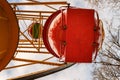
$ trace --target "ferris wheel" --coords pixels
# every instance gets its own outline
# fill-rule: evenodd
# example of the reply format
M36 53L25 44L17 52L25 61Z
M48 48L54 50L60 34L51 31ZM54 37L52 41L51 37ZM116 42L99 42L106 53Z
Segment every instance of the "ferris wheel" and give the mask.
M20 80L35 79L52 73L64 69L73 65L74 63L79 62L85 62L91 63L96 57L98 52L102 45L104 37L104 32L102 22L99 18L98 14L95 10L91 9L83 9L69 6L71 5L65 1L47 2L41 2L33 0L28 0L25 2L7 2L6 0L2 0L1 2L0 0L0 69L1 73L4 72L11 70L12 71L22 70L24 67L25 72L18 72L19 75L14 76L9 78L11 80ZM45 10L42 9L46 6ZM93 54L94 56L95 54L94 59L93 58ZM38 10L41 9L43 10Z

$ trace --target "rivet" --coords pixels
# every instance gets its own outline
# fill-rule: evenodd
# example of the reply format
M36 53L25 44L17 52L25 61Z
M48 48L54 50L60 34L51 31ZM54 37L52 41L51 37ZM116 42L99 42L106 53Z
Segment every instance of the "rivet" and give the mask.
M97 27L95 25L94 30L95 31L97 31Z
M66 30L67 28L66 24L65 26L64 24L62 27L63 30Z
M65 45L63 46L67 45L67 42L66 41L62 41L62 45Z
M98 44L95 42L93 42L93 46L97 46Z

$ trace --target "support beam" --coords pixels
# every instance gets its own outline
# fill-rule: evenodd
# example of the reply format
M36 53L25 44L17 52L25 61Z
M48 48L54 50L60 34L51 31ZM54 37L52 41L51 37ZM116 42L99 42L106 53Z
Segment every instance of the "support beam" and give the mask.
M35 64L37 63L27 63L28 64L15 65L17 66L6 67L4 70L16 68L26 66Z
M38 50L37 48L33 43L25 34L20 31L21 34L33 45L33 47L37 49Z
M16 12L20 12L33 13L54 13L56 11L43 11L31 10L13 10Z
M29 62L33 62L43 64L55 66L61 66L65 64L52 62L47 62L35 60L23 59L19 58L15 58L12 60L20 61Z
M27 54L32 53L34 54L35 53L48 54L50 54L50 52L40 51L32 51L28 50L30 51L24 50L16 50L16 52L27 53Z
M34 14L16 14L17 17L22 17L20 16L24 17L22 16L28 16L39 17L40 15ZM49 15L41 15L42 17L49 17Z
M19 17L16 19L21 20L29 20L34 21L33 18L21 18ZM41 19L46 20L48 18L43 18ZM40 20L38 18L35 20Z
M18 44L18 48L35 48L32 46L19 46ZM39 47L42 48L47 48L45 47Z
M34 19L44 19L45 20L49 18L45 18L35 17L27 17L21 16L23 17L17 16L17 19L21 20L22 18L22 20L31 19L31 20Z
M66 5L68 3L64 1L60 1L62 2L35 2L37 3L33 2L24 2L14 3L10 3L10 5L18 5L16 6L20 5L23 6L24 5L28 5L26 6L30 5L28 6L32 5L30 6L37 5L47 5L45 4L50 5Z
M24 39L20 39L19 42L30 42L28 40ZM39 43L37 42L32 42L35 43ZM41 41L42 43L44 42L42 41Z
M34 62L30 62L32 63L23 64L14 66L7 67L3 70L10 69L21 67L27 66L35 64L38 64ZM52 56L43 60L41 61L46 61L54 57L55 56Z

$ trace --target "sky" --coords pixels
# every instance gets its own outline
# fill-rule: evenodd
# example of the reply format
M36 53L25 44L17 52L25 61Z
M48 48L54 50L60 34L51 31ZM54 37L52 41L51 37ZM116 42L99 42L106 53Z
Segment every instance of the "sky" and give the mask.
M92 80L92 75L94 64L92 63L78 63L69 68L59 72L55 73L51 75L48 75L48 76L36 79L37 80L54 80L52 79L57 80ZM37 64L32 66L24 68L19 68L14 70L12 69L13 70L8 70L0 72L0 80L5 80L11 77L14 77L18 75L22 74L26 72L32 71L36 71L43 68L43 65L39 65ZM108 21L112 19L113 13L115 16L115 13L111 12L110 11L109 7L106 6L106 8L102 10L97 9L99 10L98 11L100 18L104 21L108 20ZM85 1L87 0L68 0L66 1L72 5L70 6L73 6L83 8L95 8L90 6L92 5L87 5L89 4ZM16 56L23 57L28 57L33 59L35 58L39 58L37 59L42 58L37 56L39 55L34 55L34 56L25 54L24 56L22 55L18 55ZM21 64L25 64L24 63L20 62L15 62L11 61L9 65ZM9 2L18 1L22 1L20 0L8 0ZM24 9L28 9L28 7L24 7ZM117 24L113 24L115 25L119 25L119 23L115 23ZM104 24L105 28L104 26L105 29L107 25L105 24ZM44 66L45 69L49 67L45 66ZM49 1L54 1L52 0L46 0ZM37 8L35 7L33 8L31 9L33 9ZM41 8L44 9L44 7ZM116 18L115 21L117 20ZM25 0L21 0L23 1ZM39 0L41 1L43 0ZM55 1L57 0L53 0ZM35 70L34 68L35 66Z

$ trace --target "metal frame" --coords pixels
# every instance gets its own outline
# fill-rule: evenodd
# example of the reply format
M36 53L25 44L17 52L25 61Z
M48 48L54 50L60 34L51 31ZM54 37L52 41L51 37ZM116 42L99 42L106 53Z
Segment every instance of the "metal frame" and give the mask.
M27 27L24 31L20 31L20 36L23 36L24 38L25 39L20 39L19 42L18 47L16 51L16 55L15 53L13 60L12 58L12 61L28 62L26 64L22 64L11 66L6 67L4 70L13 69L17 68L31 65L36 64L40 64L47 65L56 66L56 68L53 67L53 68L46 70L39 71L37 72L33 72L30 74L25 73L25 74L19 76L19 77L8 79L11 80L25 80L29 78L29 79L33 79L47 75L52 73L63 69L68 67L72 65L73 64L67 64L63 62L58 62L60 61L54 62L48 60L52 59L55 58L55 57L51 55L50 54L46 49L46 47L44 45L42 38L42 34L41 32L40 37L38 41L36 42L31 38L30 38L24 33L27 31ZM53 2L40 2L33 0L26 0L30 2L9 3L11 4L10 5L12 6L18 20L18 21L21 20L39 20L42 25L44 25L43 22L44 20L48 20L47 19L51 14L57 10L56 8L51 6L52 5L57 5L61 6L63 5L67 5L69 4L65 1L57 2L59 1ZM16 7L21 6L33 6L36 5L43 5L50 8L52 10L50 11L46 11L30 10L21 10ZM39 56L43 56L41 54L47 55L48 53L50 56L46 57L48 58L36 60L24 58L15 57L19 54L23 54L22 55L26 54L30 55L28 54L39 54ZM33 50L24 50L25 48L30 49L35 49ZM40 51L43 49L45 49L45 51ZM37 14L32 14L35 13Z

